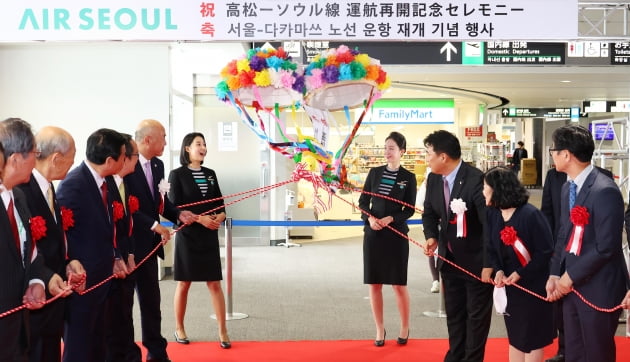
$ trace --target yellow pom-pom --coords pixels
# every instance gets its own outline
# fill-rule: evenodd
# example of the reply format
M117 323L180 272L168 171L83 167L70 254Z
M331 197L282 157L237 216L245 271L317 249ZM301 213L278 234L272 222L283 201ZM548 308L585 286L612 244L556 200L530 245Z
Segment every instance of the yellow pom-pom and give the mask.
M382 83L377 85L377 89L382 91L390 87L391 85L391 78L388 76L387 75L385 82Z
M370 57L366 54L358 54L357 56L356 54L355 61L356 61L363 65L363 66L367 68L370 64L371 62Z
M238 72L246 72L250 70L249 61L248 59L241 59L237 61L237 68Z
M272 84L271 81L271 77L267 69L265 69L255 74L254 81L254 82L257 86L262 87L270 86Z

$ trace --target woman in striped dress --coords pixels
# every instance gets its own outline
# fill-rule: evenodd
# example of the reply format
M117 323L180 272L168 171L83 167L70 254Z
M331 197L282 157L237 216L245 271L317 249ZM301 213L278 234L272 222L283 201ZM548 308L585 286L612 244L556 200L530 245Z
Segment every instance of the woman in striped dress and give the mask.
M407 286L407 279L409 248L408 239L393 231L389 227L406 236L409 230L406 222L415 212L414 206L416 197L416 179L414 174L401 166L400 161L406 150L406 141L404 135L393 131L385 140L384 155L388 164L373 168L369 172L364 185L364 191L359 199L359 206L362 211L362 218L365 222L363 250L364 268L364 283L369 285L369 290L372 312L376 328L376 336L374 344L379 348L385 344L385 331L383 319L383 302L382 287L384 283L392 285L399 311L401 324L397 340L400 345L406 344L409 336L410 301ZM404 205L391 199L402 201Z
M174 279L178 281L174 297L174 308L176 327L174 335L177 342L185 344L189 343L184 324L188 293L192 281L201 281L206 282L217 319L220 344L221 348L231 348L226 326L226 307L221 285L222 275L218 235L218 229L226 217L221 193L215 172L201 165L207 153L205 139L202 133L190 133L185 136L182 142L180 157L181 167L171 171L169 178L170 188L168 196L173 205L183 205L208 200L217 200L183 208L201 216L196 222L184 227L175 234Z

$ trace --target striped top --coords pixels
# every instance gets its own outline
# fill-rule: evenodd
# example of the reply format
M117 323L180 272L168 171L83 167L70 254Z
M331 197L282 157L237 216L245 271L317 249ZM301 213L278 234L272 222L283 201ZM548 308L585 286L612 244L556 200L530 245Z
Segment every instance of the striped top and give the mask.
M200 169L196 169L188 168L190 169L193 176L195 182L199 188L203 196L205 197L208 191L208 183L205 176L203 171Z
M378 193L384 195L389 195L395 184L398 174L398 170L394 171L391 171L385 168L382 175L378 189Z

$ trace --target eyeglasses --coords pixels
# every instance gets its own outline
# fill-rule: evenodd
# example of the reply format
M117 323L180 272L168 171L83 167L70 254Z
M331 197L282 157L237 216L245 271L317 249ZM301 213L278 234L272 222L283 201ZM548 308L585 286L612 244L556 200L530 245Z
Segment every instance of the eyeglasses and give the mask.
M549 155L552 156L553 156L553 153L551 152L557 151L561 151L566 149L558 148L550 148L549 151Z

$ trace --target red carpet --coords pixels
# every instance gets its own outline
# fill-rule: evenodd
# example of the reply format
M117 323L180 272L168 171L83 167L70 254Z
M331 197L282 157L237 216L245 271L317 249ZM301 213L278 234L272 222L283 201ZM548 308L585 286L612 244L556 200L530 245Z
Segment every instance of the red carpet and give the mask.
M168 348L169 357L175 362L200 362L204 361L223 362L280 362L289 361L312 362L332 362L336 361L357 362L377 361L382 362L435 361L442 361L448 344L446 339L412 339L407 346L398 346L394 340L387 340L385 346L380 348L373 346L371 341L300 341L278 342L245 342L235 341L231 349L227 350L222 350L217 342L192 342L188 346L170 342ZM507 362L507 339L488 339L485 362ZM630 338L616 337L617 349L617 361L630 361ZM545 348L545 358L553 356L557 350L555 344Z

